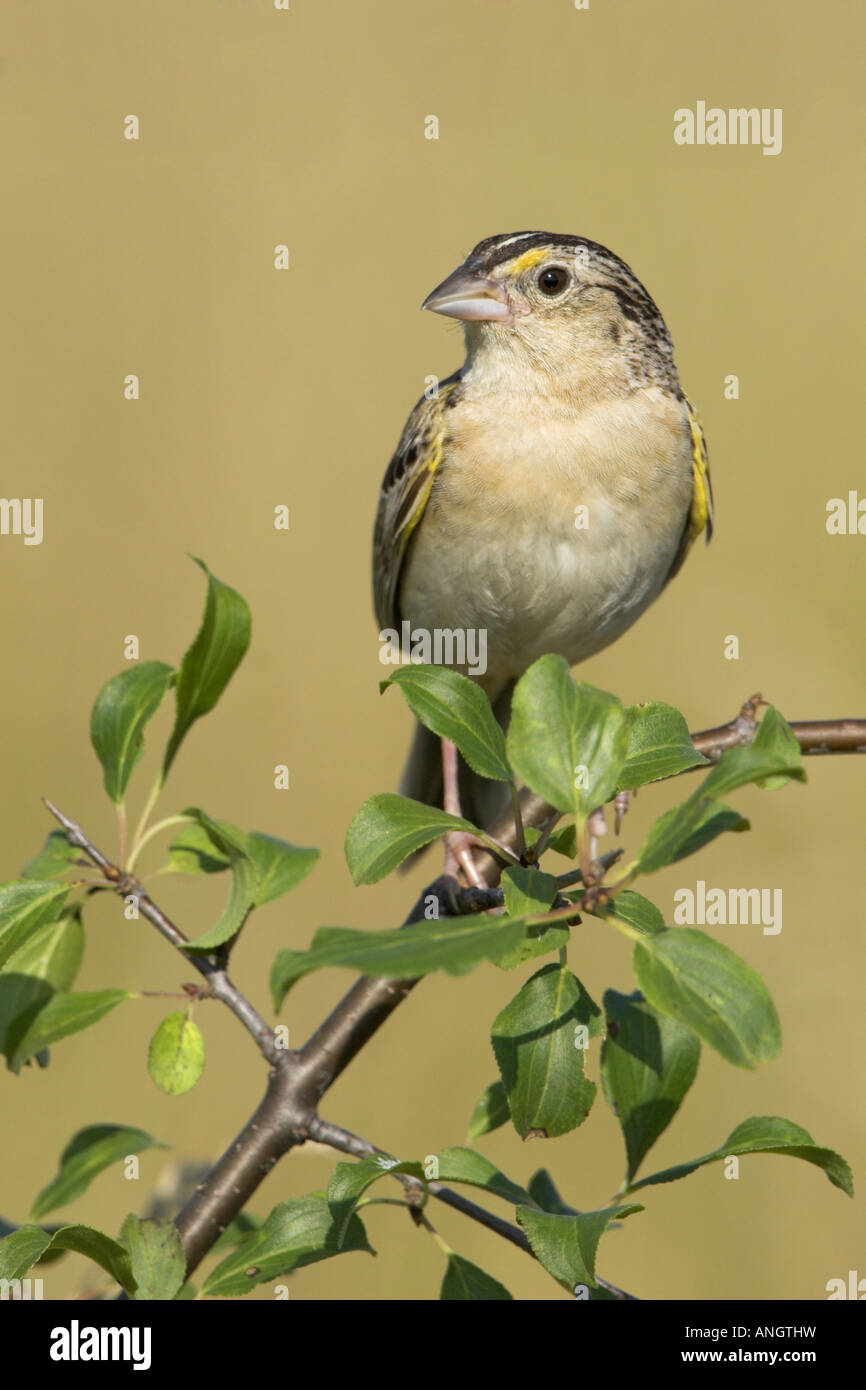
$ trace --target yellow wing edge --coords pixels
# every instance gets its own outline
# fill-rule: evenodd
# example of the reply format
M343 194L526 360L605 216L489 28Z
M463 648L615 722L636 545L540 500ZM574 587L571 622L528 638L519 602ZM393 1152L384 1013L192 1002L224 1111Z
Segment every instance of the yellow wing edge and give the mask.
M413 501L411 508L396 530L394 539L398 546L398 555L401 562L411 537L421 520L426 509L436 473L442 461L446 431L443 425L432 440L429 453L421 465L427 476L419 487Z
M413 536L424 516L437 474L445 456L448 428L444 411L458 384L457 376L441 384L435 397L419 401L410 416L383 483L374 536L374 605L381 626L399 625L399 588L405 558ZM406 469L404 461L410 453L413 458ZM396 464L397 477L390 481Z
M693 493L687 529L687 543L689 547L702 532L706 531L707 543L711 539L714 527L714 510L706 441L695 411L686 398L686 403L692 448Z
M706 441L695 412L687 398L683 397L690 435L692 459L692 477L693 481L691 502L678 549L666 579L667 583L678 573L699 534L705 532L708 542L714 532L714 513Z

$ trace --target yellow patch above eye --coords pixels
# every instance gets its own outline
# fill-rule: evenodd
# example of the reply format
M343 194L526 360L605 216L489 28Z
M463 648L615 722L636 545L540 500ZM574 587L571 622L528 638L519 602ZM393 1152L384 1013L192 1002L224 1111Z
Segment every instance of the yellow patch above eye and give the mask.
M526 252L507 264L508 273L516 275L534 267L550 255L549 247L538 247Z

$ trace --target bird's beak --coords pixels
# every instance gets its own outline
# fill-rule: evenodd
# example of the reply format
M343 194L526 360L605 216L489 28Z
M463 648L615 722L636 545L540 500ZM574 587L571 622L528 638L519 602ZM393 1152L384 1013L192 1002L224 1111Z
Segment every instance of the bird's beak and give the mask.
M420 308L465 321L500 321L512 317L512 311L503 285L461 265L428 295Z

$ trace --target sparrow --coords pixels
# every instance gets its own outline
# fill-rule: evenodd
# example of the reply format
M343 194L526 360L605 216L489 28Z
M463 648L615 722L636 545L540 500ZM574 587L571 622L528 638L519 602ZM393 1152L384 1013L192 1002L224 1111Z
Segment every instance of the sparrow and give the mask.
M542 654L557 653L573 666L605 648L629 628L677 574L698 535L712 535L713 505L705 440L694 411L680 386L670 334L656 303L626 263L602 245L579 236L527 230L486 238L424 301L421 308L463 321L467 356L459 370L427 391L409 416L382 483L374 531L372 581L379 632L401 632L406 649L418 634L447 633L444 661L479 681L505 727L515 680ZM400 789L403 794L431 805L443 805L443 774L438 738L418 725ZM462 813L484 825L485 784L460 763ZM477 661L482 635L486 661Z

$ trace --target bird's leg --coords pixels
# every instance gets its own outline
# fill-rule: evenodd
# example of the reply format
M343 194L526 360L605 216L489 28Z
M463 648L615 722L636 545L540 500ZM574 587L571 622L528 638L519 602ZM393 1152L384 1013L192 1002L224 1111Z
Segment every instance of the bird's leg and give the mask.
M445 873L456 877L461 869L468 884L475 887L487 887L486 882L476 866L471 851L474 841L472 836L463 831L452 831L445 834ZM462 816L458 783L458 756L456 747L452 740L442 738L444 811L456 816Z
M597 807L587 818L587 829L589 836L589 856L591 862L597 860L598 840L608 832L605 820L603 807Z

